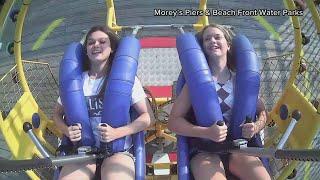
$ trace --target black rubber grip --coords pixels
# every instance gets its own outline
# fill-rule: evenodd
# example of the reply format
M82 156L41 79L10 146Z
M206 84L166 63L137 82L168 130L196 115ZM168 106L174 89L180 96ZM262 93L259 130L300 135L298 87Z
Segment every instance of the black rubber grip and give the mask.
M215 153L227 153L231 150L238 149L238 148L234 146L232 141L216 142L209 140L201 139L197 140L197 141L192 143L193 146L197 147L198 150L203 151Z
M32 130L32 126L30 122L25 122L23 125L23 129L25 133L26 132L27 133L31 128Z
M9 172L15 172L29 170L35 169L48 168L52 167L52 161L48 158L44 158L42 159L38 159L20 160L6 160L4 159L0 160L0 172L8 173Z
M71 125L73 126L80 126L76 123L75 123L73 124Z
M247 116L246 117L245 124L248 123L252 123L253 121L251 117Z
M301 117L301 112L300 111L296 109L296 111L295 109L292 113L292 117L297 121L299 121Z
M106 142L104 142L100 141L100 152L105 153L107 153L107 147L108 147ZM100 126L105 127L107 127L107 124L105 123L101 123Z
M224 125L224 121L217 121L217 123L215 123L219 126L223 126Z
M320 150L316 149L312 149L308 150L277 150L275 153L275 158L280 159L286 159L300 161L315 161L319 162L320 160Z
M101 123L101 126L106 127L107 127L107 124L103 123Z

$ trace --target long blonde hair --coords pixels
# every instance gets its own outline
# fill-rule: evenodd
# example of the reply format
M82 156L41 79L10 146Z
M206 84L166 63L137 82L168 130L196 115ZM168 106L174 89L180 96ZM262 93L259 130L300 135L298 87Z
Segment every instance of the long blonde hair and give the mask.
M232 61L232 56L231 52L232 48L232 40L234 36L234 33L229 29L224 27L224 26L217 24L213 24L215 23L211 24L210 24L204 27L200 32L196 34L197 39L204 53L203 40L203 35L205 30L211 27L214 28L216 28L222 31L227 42L230 47L230 48L227 52L227 66L230 70L235 71L235 64L233 60ZM208 59L206 53L205 54L205 55L208 61Z

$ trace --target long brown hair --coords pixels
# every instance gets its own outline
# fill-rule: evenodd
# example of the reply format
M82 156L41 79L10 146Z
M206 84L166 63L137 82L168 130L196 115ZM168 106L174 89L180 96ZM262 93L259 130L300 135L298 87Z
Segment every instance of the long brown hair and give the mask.
M215 23L211 24L210 24L204 27L200 32L196 34L196 37L208 61L208 58L204 50L203 43L203 35L205 30L211 27L214 28L216 28L222 31L227 42L230 47L230 48L227 52L227 66L230 70L235 71L235 64L233 60L232 59L231 51L232 49L232 38L234 37L234 33L229 29L224 27L224 26L217 24L213 24Z
M115 54L117 50L120 38L115 32L105 26L97 25L98 26L93 26L88 32L85 39L84 44L84 49L86 53L87 51L87 42L92 33L99 31L103 32L108 35L108 36L110 40L111 52L106 64L107 68L106 75L99 92L98 95L99 96L103 95L104 92L106 87L107 82L107 78L111 70L111 69ZM85 52L85 58L83 68L84 71L88 71L90 68L90 61L88 56Z

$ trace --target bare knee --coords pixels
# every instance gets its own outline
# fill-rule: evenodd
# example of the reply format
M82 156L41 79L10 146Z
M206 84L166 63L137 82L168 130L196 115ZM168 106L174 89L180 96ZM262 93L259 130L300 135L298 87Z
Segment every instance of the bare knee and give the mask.
M191 170L195 179L226 179L223 165L219 157L220 156L215 155L211 153L200 153L191 159Z
M264 180L269 180L271 179L266 169L263 165L259 158L257 157L243 155L231 154L230 158L229 167L231 173L232 173L241 179L245 179Z
M130 180L131 179L133 180L135 176L135 168L133 159L129 156L121 153L117 153L110 157L105 159L101 167L101 179L116 179L114 178L121 179L126 179Z
M80 176L81 178L81 180L89 180L93 178L95 174L96 166L95 162L91 164L72 164L64 166L63 167L61 170L59 177L60 180L68 180L79 179Z

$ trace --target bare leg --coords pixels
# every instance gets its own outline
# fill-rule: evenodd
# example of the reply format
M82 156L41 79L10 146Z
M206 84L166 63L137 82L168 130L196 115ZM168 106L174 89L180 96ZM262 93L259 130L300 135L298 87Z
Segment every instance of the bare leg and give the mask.
M72 180L76 179L83 180L88 180L93 179L94 175L95 175L96 165L95 163L91 163L89 164L86 163L82 164L72 164L63 166L63 167L60 173L59 178L61 180Z
M201 152L191 159L191 170L195 179L196 180L214 180L212 179L226 180L225 172L224 169L223 164L218 155L217 155L210 153Z
M102 165L101 168L101 180L116 180L114 179L123 180L121 179L130 180L134 180L135 176L135 168L133 159L129 156L125 154L121 153L117 153L112 156L104 160Z
M230 157L229 168L231 173L243 180L249 179L254 180L271 180L270 176L267 171L258 157L249 156L236 154L231 154Z

